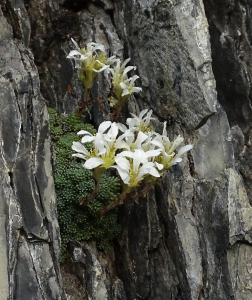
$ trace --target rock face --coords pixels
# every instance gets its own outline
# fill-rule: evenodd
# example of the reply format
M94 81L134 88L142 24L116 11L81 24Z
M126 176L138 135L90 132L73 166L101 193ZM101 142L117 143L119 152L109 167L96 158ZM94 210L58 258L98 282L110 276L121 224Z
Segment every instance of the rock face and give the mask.
M235 157L238 163L238 168L242 175L247 192L251 203L252 195L252 189L251 168L252 164L251 131L252 110L251 103L251 91L252 50L251 46L252 40L252 26L251 21L252 5L251 1L222 1L220 9L219 2L212 0L205 0L206 13L209 21L209 27L211 35L211 39L213 58L213 69L217 82L218 100L225 110L227 114L230 126L234 135L234 139Z
M1 202L0 219L1 225L0 284L0 299L65 299L62 289L58 262L60 242L59 228L57 223L54 188L51 165L50 138L48 129L48 116L45 103L40 93L39 76L33 60L33 55L20 40L13 39L12 29L0 11L0 18L1 76L0 91L1 95L0 110L0 139L1 143L0 166L0 172L1 184L0 188Z
M48 105L63 113L73 112L84 94L73 61L65 58L71 47L70 36L83 46L90 41L103 43L111 54L124 58L131 57L131 64L136 65L143 92L136 99L132 99L124 113L135 112L147 107L152 108L157 119L155 125L157 130L161 130L161 122L168 121L168 132L172 139L179 134L183 135L187 143L193 143L194 147L180 165L173 167L146 198L139 199L139 204L127 203L121 209L119 215L122 231L110 256L98 255L94 245L82 245L74 242L71 246L72 264L64 269L65 288L70 299L119 300L143 299L148 300L250 300L252 296L252 276L250 271L252 252L251 164L251 80L252 6L251 1L184 0L148 1L144 0L92 1L12 1L1 1L3 13L0 18L1 47L4 54L1 59L1 137L1 202L0 221L2 225L0 255L0 299L64 299L58 262L59 238L50 157L48 118L44 101L41 96L36 63L40 76L41 92ZM106 97L108 86L101 76L98 81L92 92L94 102L90 111L92 122L97 125L109 115ZM71 271L77 284L65 280ZM28 43L33 52L35 60L27 48Z

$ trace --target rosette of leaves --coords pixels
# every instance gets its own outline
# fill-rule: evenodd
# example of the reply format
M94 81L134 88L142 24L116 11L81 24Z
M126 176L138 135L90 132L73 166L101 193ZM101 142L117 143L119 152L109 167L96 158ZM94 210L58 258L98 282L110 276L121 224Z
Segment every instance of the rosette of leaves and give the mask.
M97 213L102 207L107 205L113 201L120 191L120 184L118 178L105 174L101 178L98 194L92 202L87 205L81 205L80 202L88 198L92 192L94 187L92 172L84 168L78 159L71 156L74 152L71 148L73 141L80 141L81 137L75 133L81 130L86 130L93 134L97 132L91 124L83 124L81 117L75 114L67 116L58 115L53 109L49 108L50 120L50 127L54 157L54 172L56 196L57 202L58 218L61 234L62 245L61 246L61 261L63 262L66 258L66 253L67 245L71 240L84 241L96 241L98 250L104 252L108 252L110 246L110 242L118 235L120 228L117 222L117 208L100 218ZM91 143L85 143L87 149L91 148Z

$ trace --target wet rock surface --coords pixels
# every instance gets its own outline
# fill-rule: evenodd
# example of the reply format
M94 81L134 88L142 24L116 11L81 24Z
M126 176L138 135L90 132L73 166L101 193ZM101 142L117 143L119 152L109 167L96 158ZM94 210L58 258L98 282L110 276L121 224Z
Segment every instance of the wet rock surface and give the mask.
M251 235L252 231L251 206L251 46L252 39L251 2L244 0L227 0L220 2L216 0L122 1L53 1L49 0L29 1L2 0L0 19L1 74L0 93L0 138L1 142L0 163L1 192L0 215L1 230L0 235L0 299L56 299L133 300L137 299L156 300L217 300L221 299L250 300L252 287L251 264ZM46 104L62 113L74 112L83 96L83 90L73 62L65 58L72 47L71 36L82 46L91 41L103 43L110 55L116 55L121 58L131 57L131 64L136 65L143 91L124 111L124 118L130 110L136 112L147 107L152 108L157 119L155 125L157 130L161 130L161 122L167 120L169 137L173 138L180 134L184 136L186 143L193 143L194 147L180 165L173 167L150 193L147 197L121 207L118 219L123 229L108 255L100 255L93 244L82 244L74 242L70 245L69 262L63 268L66 297L63 291L58 261L60 238L57 222L51 162L50 142ZM109 117L109 108L105 98L110 85L100 75L92 91L93 103L89 108L88 119L97 126L101 121Z

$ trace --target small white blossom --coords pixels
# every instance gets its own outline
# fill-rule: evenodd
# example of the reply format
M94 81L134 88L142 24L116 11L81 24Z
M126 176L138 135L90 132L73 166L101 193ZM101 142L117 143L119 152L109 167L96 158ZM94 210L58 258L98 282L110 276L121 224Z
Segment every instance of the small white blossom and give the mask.
M118 85L125 80L126 80L126 74L130 71L134 69L135 70L136 70L136 66L129 66L125 68L126 64L130 61L130 58L127 58L121 65L121 63L120 59L116 59L116 65L112 68L110 68L110 71L112 75L113 81L113 83L118 84Z
M126 95L132 95L133 93L137 93L143 90L141 89L143 88L135 87L135 80L139 78L139 76L135 75L134 76L128 79L123 82L120 83L120 87L124 90L123 91L121 95L122 97Z
M79 131L78 134L81 135L83 134L84 136L81 141L83 143L77 142L73 142L72 149L78 153L72 155L86 160L84 167L88 169L93 169L97 167L101 167L106 169L111 167L115 161L115 155L117 150L124 148L128 146L126 142L123 139L124 136L122 135L117 138L118 132L119 134L119 129L124 129L121 123L111 123L111 121L106 121L101 123L98 129L98 133L94 136L87 131L83 130ZM83 144L88 142L93 142L94 147L89 153Z
M144 178L144 175L149 174L155 177L160 177L160 175L156 168L154 163L148 161L149 156L150 157L156 156L160 154L160 150L154 150L145 152L141 149L137 149L133 152L129 151L124 151L117 155L115 159L117 165L112 168L116 168L120 176L124 183L131 187L137 186L140 181ZM125 158L126 157L130 158L130 161Z
M103 45L95 43L94 42L88 43L86 48L81 49L76 42L72 39L71 39L76 49L71 51L70 52L67 57L67 58L71 58L81 62L84 64L79 66L84 68L87 71L93 71L97 73L107 70L108 71L111 64L113 64L116 60L115 56L110 56L112 57L106 58L106 55L105 48ZM101 52L98 56L97 51L98 50Z
M192 149L193 146L189 144L181 148L177 154L175 152L176 148L180 146L180 145L184 140L180 135L173 141L175 142L171 142L167 136L166 127L166 121L164 124L163 135L156 134L155 138L150 143L156 146L160 149L162 150L162 152L159 157L156 158L157 163L161 163L164 167L164 169L170 168L173 165L182 161L181 155L188 151Z
M148 113L148 109L144 109L146 110L141 111L138 117L134 114L132 113L130 114L134 117L133 118L129 118L125 121L128 125L130 130L135 131L140 131L147 132L151 131L151 128L149 127L150 123L150 120L155 118L151 118L152 111L151 109ZM146 114L147 112L147 116Z
M93 52L97 51L95 50L100 50L101 52L105 52L105 48L103 45L94 43L92 42L87 44L87 48L85 49L86 48L81 49L75 41L71 38L72 41L75 46L76 49L71 51L70 52L67 57L67 58L71 58L82 61L87 61L89 64L93 56Z

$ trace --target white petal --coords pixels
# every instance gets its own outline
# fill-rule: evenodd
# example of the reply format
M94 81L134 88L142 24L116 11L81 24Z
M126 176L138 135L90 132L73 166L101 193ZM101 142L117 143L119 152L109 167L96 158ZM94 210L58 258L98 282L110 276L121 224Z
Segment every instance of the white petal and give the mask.
M131 93L129 91L128 89L124 89L122 94L121 95L122 97Z
M84 155L79 153L76 153L71 156L81 158L85 160L87 159Z
M111 130L112 139L115 140L118 134L119 129L116 123L114 123L116 122L112 123L110 130Z
M162 170L164 168L163 164L158 164L160 163L155 162L155 164L158 169L158 170Z
M137 93L143 90L141 89L143 88L137 87L132 87L131 90L132 93Z
M136 147L139 148L140 148L142 143L148 138L148 135L144 134L141 130L138 134L137 138L135 142Z
M71 50L67 57L71 57L75 55L81 56L82 55L79 51L75 50Z
M128 160L124 157L117 157L119 156L115 157L115 161L118 166L123 169L129 171L130 167L130 164Z
M110 73L111 71L112 77L115 77L115 73L113 69L111 68L109 68Z
M150 170L153 165L153 163L149 163L151 164L144 164L139 170L138 177L138 181L140 181L143 176L150 173Z
M179 134L178 136L174 141L172 146L170 150L172 152L184 141L184 137L183 139Z
M123 89L127 89L127 87L125 83L124 82L120 82L120 87Z
M134 154L133 159L133 171L136 172L139 168L140 163L144 163L147 162L147 158L145 152L141 149L136 149L134 153L132 154Z
M118 128L123 132L126 132L124 131L128 130L126 126L125 125L121 123L117 123Z
M78 135L83 134L87 134L91 136L93 135L89 132L84 130L82 130L77 133Z
M130 79L129 77L130 82L130 86L132 86L135 81L136 80L140 77L137 75L132 76Z
M152 116L151 115L153 111L151 109L147 114L147 115L144 120L147 126L149 125L151 119L154 119L150 117Z
M113 166L111 167L117 169L118 172L121 178L125 184L128 184L129 183L130 177L127 171L126 171L122 169L118 166Z
M151 142L151 144L155 145L155 146L159 147L163 150L164 150L164 146L163 145L159 140L155 139L154 138Z
M165 144L165 148L168 149L169 148L171 143L168 137L166 136L162 136L163 140Z
M138 174L137 181L138 183L142 178L144 175L149 174L149 169L145 169L141 170Z
M154 166L154 163L152 162L148 162L146 163L141 167L144 168L149 169Z
M125 135L126 139L127 142L129 146L131 146L133 142L135 137L134 133L130 132L132 133L130 134Z
M161 152L161 150L159 149L155 150L151 150L146 152L146 156L149 157L153 157L159 155Z
M94 69L92 70L95 71L97 73L99 73L109 68L107 67L109 66L106 66L102 67L102 68L98 70Z
M124 141L117 141L115 145L115 148L118 149L126 149L130 150L130 146Z
M178 157L173 160L174 163L178 163L182 161L182 158Z
M104 133L111 125L111 121L105 121L101 123L98 129L99 134L100 133Z
M125 75L130 71L133 69L136 70L136 66L129 66L127 67L126 67L123 73L123 75Z
M116 63L116 57L114 56L109 57L106 61L106 64L110 65L114 63L115 61Z
M74 45L77 50L81 50L76 41L72 38L71 37L71 41L72 41Z
M71 50L67 57L68 58L73 58L79 60L86 60L87 58L87 57L76 50Z
M98 154L98 155L102 155L106 153L107 151L106 147L105 149L104 147Z
M124 151L122 152L118 154L117 153L117 157L122 157L120 156L125 157L123 156L133 158L134 154L132 151Z
M124 69L127 63L129 62L131 58L129 58L125 60L121 66L121 69ZM120 65L120 61L118 58L119 63Z
M97 167L103 164L105 162L102 159L94 157L90 158L85 162L85 164L83 166L88 169L92 169Z
M149 174L155 177L160 177L160 175L158 171L153 167L149 170Z
M101 44L96 44L93 50L93 51L98 50L103 51L101 52L105 52L105 47ZM94 42L93 44L95 44Z
M73 142L72 147L73 150L77 152L84 153L82 154L88 155L89 153L85 147L79 142Z
M103 134L98 132L96 136L95 137L94 142L95 150L98 154L104 147L104 145Z
M192 149L193 147L194 146L190 144L188 145L187 145L181 148L178 153L177 156L178 157L185 153L186 152Z
M84 136L81 140L81 141L83 144L89 142L93 141L95 138L95 136L86 136L88 135Z
M166 120L164 123L163 131L163 135L166 136L167 136L166 126L167 122Z
M142 110L139 115L139 119L140 117L142 120L142 118L148 110L149 109L144 109L146 110Z

